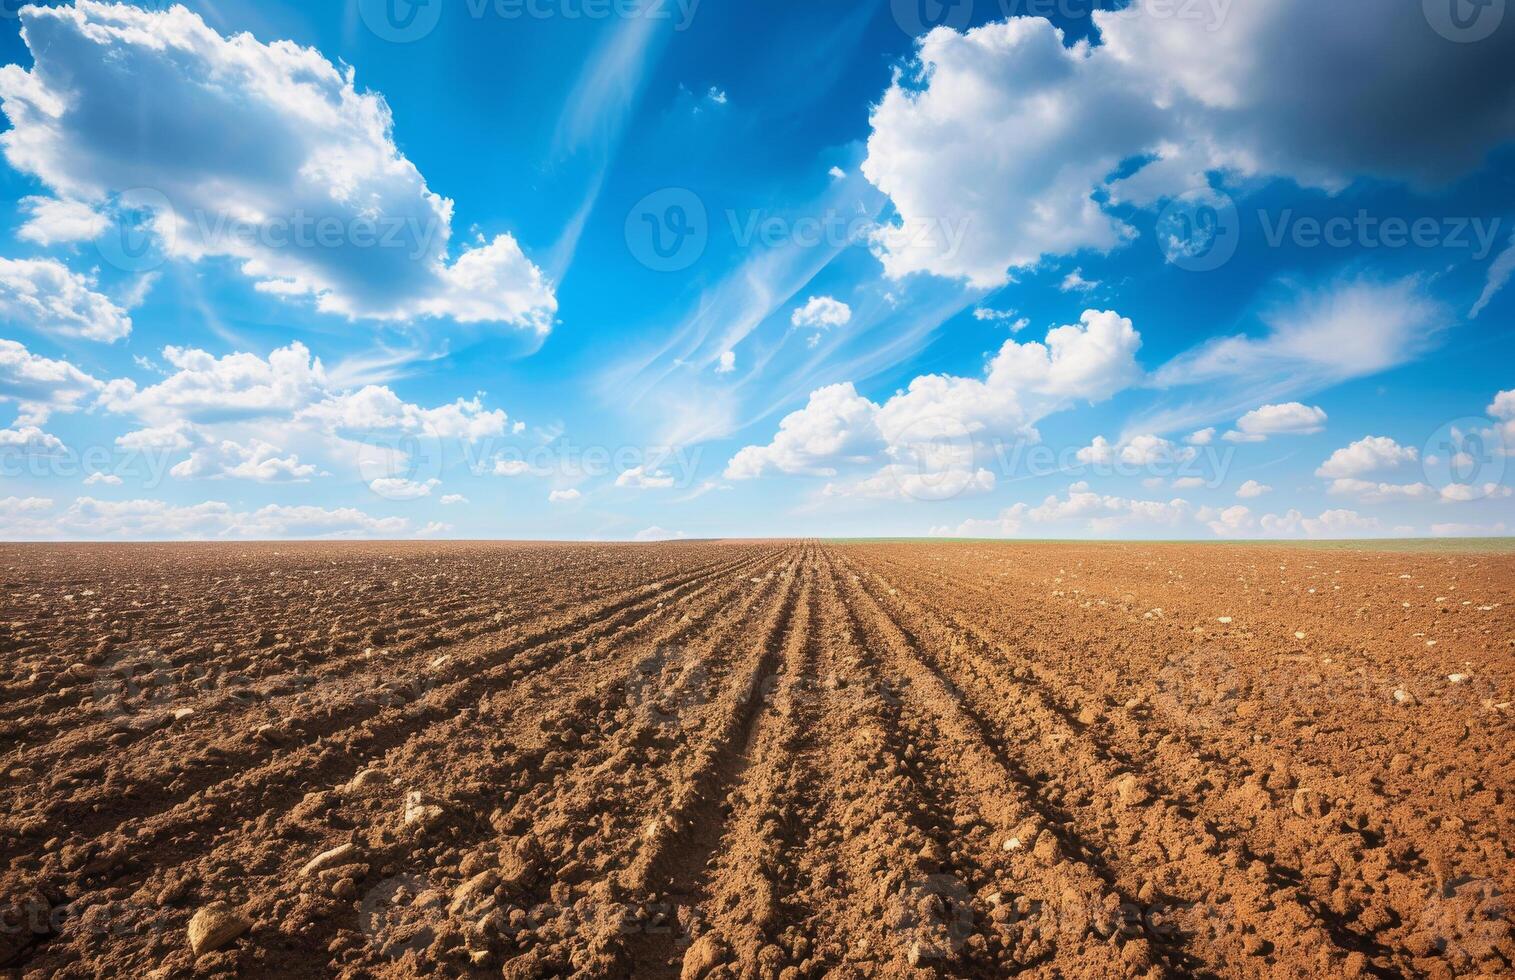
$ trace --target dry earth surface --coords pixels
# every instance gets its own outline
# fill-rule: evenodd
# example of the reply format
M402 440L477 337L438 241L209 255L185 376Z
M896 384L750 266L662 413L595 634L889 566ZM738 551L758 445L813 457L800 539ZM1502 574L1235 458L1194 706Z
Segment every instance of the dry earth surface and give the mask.
M864 976L1511 976L1511 896L1515 896L1515 555L1226 545L739 542L627 546L474 544L0 546L0 974L31 977L348 976L669 976L686 978Z

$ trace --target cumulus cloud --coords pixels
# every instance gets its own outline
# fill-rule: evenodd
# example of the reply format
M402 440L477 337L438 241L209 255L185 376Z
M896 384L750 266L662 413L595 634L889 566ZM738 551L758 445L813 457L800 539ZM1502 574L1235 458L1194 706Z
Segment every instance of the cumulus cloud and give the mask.
M370 490L377 495L392 500L414 500L429 496L435 488L440 485L440 481L434 478L424 481L416 481L399 477L385 477L372 480L369 485Z
M892 199L900 228L879 251L890 276L924 271L989 287L1005 282L1007 270L1034 265L1044 256L1115 248L1134 232L1099 203L1102 196L1141 207L1206 184L1206 171L1221 170L1232 176L1274 175L1335 192L1360 174L1431 185L1472 171L1515 130L1515 81L1504 68L1515 54L1515 32L1501 31L1477 45L1450 44L1428 26L1419 5L1352 0L1326 4L1310 0L1230 5L1225 17L1145 16L1141 0L1126 9L1093 12L1101 43L1066 45L1060 31L1040 18L1014 18L961 33L941 27L921 37L915 62L899 73L872 113L864 175ZM1448 113L1441 92L1471 93ZM1129 159L1147 162L1132 175L1118 166ZM1392 106L1394 111L1364 112L1363 106Z
M108 343L128 337L132 328L130 316L107 297L95 290L93 280L71 271L61 263L50 259L11 260L0 258L0 317L44 334L80 338Z
M1262 530L1268 535L1278 537L1296 537L1302 535L1314 538L1346 538L1355 535L1376 535L1384 529L1378 519L1364 516L1355 511L1343 509L1327 510L1314 518L1307 518L1299 510L1291 510L1282 515L1269 514L1262 517L1260 523Z
M687 533L680 531L670 531L658 526L652 526L637 532L632 540L643 543L676 540L687 538Z
M0 453L21 456L46 456L62 454L67 449L59 438L35 426L28 426L0 429Z
M727 350L721 353L714 372L718 374L729 374L734 372L736 367L736 355L734 351Z
M83 496L59 511L53 501L31 498L15 508L0 500L0 535L14 539L123 539L130 540L201 539L272 539L410 537L418 533L407 519L374 516L353 508L326 509L321 507L269 505L253 511L239 511L227 503L214 501L191 505L178 505L156 500L105 501Z
M1398 499L1425 499L1437 496L1435 489L1424 483L1395 484L1343 477L1331 480L1326 491L1333 495L1353 496L1366 502L1379 502Z
M458 494L448 494L442 496L439 501L443 506L450 506L466 504L469 502L466 496Z
M1017 503L990 520L970 520L953 527L936 527L931 533L936 536L983 537L1012 536L1030 528L1073 528L1095 535L1111 534L1133 528L1171 528L1179 525L1194 515L1191 505L1180 497L1165 501L1135 499L1095 493L1085 482L1071 484L1064 496L1050 495L1039 506Z
M171 468L170 475L183 479L235 479L263 483L305 481L316 473L316 466L301 463L296 455L281 455L279 448L258 439L245 445L229 440L205 444L194 450L189 457Z
M1515 390L1500 391L1492 403L1488 406L1487 411L1493 418L1499 420L1502 424L1502 432L1507 446L1515 447Z
M579 501L582 497L581 492L576 489L571 488L560 490L554 490L549 493L548 499L550 503L569 503Z
M357 90L353 69L336 67L317 51L284 41L265 44L247 34L224 38L182 5L159 11L79 0L74 6L26 6L18 13L34 67L0 69L0 106L12 124L0 141L11 165L49 186L57 203L34 203L26 234L37 240L84 236L96 228L84 212L151 213L146 223L167 255L190 261L224 257L267 293L312 297L320 310L350 318L405 320L427 317L507 324L541 334L549 331L557 308L552 286L509 233L450 252L453 202L434 193L393 141L391 112L381 96Z
M1261 483L1255 480L1246 480L1238 489L1236 493L1237 498L1248 499L1260 497L1272 491L1272 487Z
M71 412L81 409L105 388L102 382L65 361L46 358L32 353L22 343L0 339L0 402L17 403L22 424L42 424L55 412Z
M878 405L859 394L850 382L814 390L806 406L784 418L770 444L742 448L724 471L727 479L751 479L770 471L835 477L842 466L882 463L887 467L861 483L832 484L831 493L878 494L888 488L932 486L931 499L958 490L987 489L993 481L974 461L980 445L996 438L1034 435L1034 424L1041 418L1079 402L1095 403L1107 399L1141 377L1135 357L1142 341L1129 320L1113 312L1085 311L1079 324L1060 326L1049 332L1044 343L1007 341L990 361L982 379L937 374L915 377L906 389Z
M45 247L57 244L96 240L110 227L107 217L92 207L81 202L33 196L22 199L21 205L28 218L18 232L18 237Z
M847 325L852 317L852 310L847 304L829 296L811 296L805 304L794 311L790 321L795 327L823 329Z
M1414 448L1402 446L1389 437L1368 436L1334 452L1316 471L1317 476L1330 479L1352 478L1377 471L1391 469L1417 461L1419 452Z
M1234 442L1261 442L1274 435L1305 435L1317 433L1323 429L1328 416L1321 408L1308 406L1298 402L1292 402L1274 405L1264 405L1239 418L1235 429L1224 436L1226 440Z
M665 489L672 488L675 484L674 477L646 466L638 466L622 471L615 480L615 486L622 488L641 489Z
M1194 432L1185 438L1185 442L1190 445L1197 446L1209 446L1213 441L1217 431L1214 427L1207 427Z

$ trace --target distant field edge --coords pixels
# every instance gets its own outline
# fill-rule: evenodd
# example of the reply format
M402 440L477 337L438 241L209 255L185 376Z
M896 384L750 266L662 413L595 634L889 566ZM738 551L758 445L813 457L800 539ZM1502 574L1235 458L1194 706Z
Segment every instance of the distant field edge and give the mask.
M1192 539L1057 539L946 537L835 537L822 540L838 543L919 543L1080 545L1177 545L1210 547L1235 546L1299 548L1303 549L1451 553L1515 553L1515 537L1339 539Z

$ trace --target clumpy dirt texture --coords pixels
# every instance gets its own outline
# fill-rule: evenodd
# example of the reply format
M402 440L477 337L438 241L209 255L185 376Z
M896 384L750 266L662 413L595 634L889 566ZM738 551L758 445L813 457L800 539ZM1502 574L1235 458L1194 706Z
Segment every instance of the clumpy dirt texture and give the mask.
M31 977L821 977L1512 976L1515 887L1515 556L1245 546L742 542L646 545L380 544L204 546L0 546L0 975Z

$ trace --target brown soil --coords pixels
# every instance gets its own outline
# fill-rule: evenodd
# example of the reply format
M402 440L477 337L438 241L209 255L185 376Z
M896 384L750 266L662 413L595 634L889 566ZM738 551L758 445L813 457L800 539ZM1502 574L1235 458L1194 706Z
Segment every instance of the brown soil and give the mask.
M635 546L432 545L0 546L0 973L18 976L663 976L697 978L861 976L1512 976L1515 879L1515 556L1218 546L742 542Z

